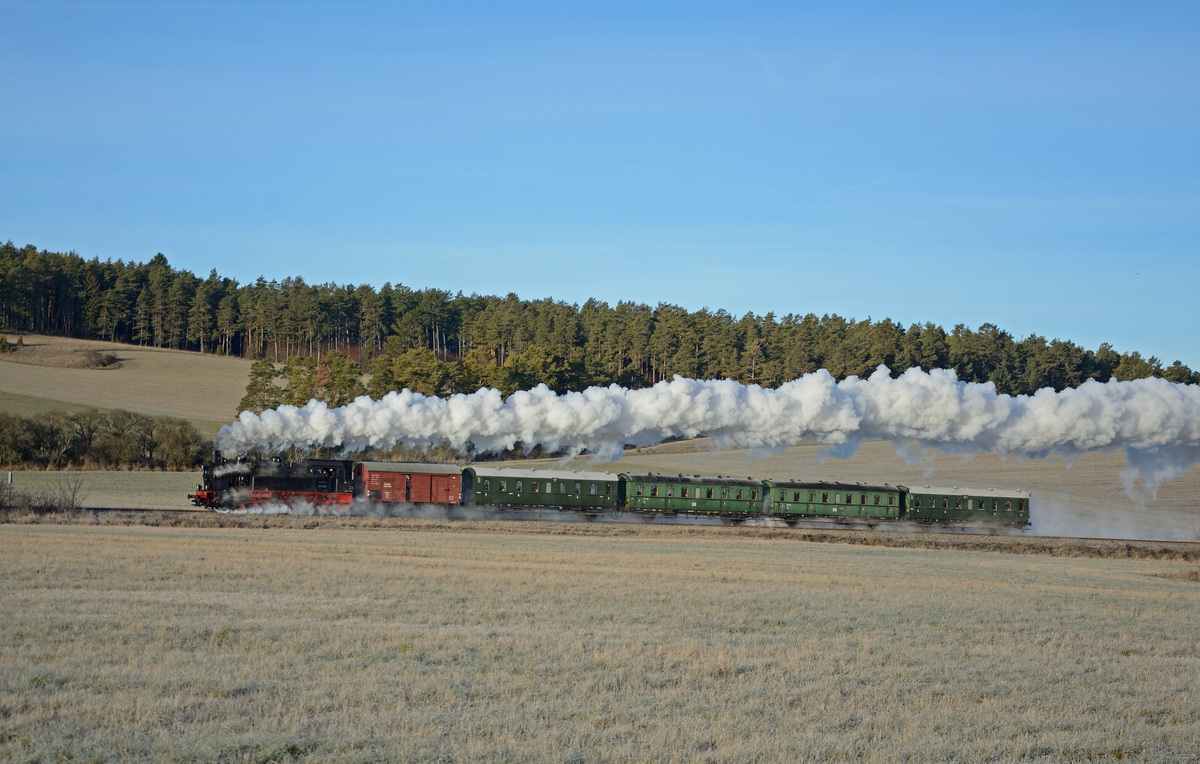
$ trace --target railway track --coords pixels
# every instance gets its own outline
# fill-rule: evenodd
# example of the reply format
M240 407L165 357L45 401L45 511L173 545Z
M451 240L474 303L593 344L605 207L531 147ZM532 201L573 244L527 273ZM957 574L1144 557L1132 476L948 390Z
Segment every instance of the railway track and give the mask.
M149 508L141 507L137 508L123 507L83 507L78 510L82 512L101 513L126 512L129 513L156 513L179 514L204 514L211 513L211 510L200 508Z

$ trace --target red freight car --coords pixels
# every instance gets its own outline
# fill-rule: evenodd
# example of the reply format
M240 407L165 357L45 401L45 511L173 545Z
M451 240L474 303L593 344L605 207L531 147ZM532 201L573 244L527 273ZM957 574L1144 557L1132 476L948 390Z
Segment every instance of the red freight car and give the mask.
M462 469L454 465L388 462L360 462L355 467L356 494L371 502L410 503L429 503L457 505L461 503Z

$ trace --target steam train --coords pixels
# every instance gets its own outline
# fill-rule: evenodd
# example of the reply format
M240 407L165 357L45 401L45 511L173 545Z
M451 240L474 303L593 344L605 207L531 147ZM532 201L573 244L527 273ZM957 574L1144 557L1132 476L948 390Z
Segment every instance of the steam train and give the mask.
M355 504L420 505L570 512L593 516L615 513L672 517L707 517L738 521L754 518L772 518L791 523L802 520L874 524L903 521L944 526L981 525L1023 527L1030 525L1031 493L1015 490L893 485L882 483L837 482L672 475L517 469L420 463L359 461L308 458L295 461L239 459L215 461L204 468L201 485L188 497L194 505L226 511L244 510L263 505L308 505L317 509Z

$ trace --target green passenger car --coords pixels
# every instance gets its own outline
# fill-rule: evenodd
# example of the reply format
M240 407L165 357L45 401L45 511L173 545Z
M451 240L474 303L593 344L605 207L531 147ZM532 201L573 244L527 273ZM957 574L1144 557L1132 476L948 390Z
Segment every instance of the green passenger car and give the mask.
M620 477L623 506L629 511L674 514L745 516L762 514L764 504L764 484L758 480L721 477L622 473Z
M567 510L612 510L618 507L618 477L609 473L473 467L463 469L463 505L521 508L549 508Z
M886 484L871 484L813 481L769 481L765 483L769 492L769 515L787 518L815 517L830 518L865 518L898 519L903 511L903 493L900 487Z
M1015 490L923 486L903 487L906 492L905 518L917 522L936 522L940 524L968 524L1009 525L1023 527L1029 525L1031 493Z

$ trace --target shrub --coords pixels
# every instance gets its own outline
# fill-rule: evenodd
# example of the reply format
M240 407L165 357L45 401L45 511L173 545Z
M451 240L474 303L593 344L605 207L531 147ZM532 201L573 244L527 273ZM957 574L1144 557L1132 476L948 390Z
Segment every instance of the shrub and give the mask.
M211 442L203 438L192 424L184 420L168 417L156 417L119 410L107 411L87 410L79 413L48 412L37 416L23 417L0 413L0 465L59 469L86 466L99 469L130 468L163 469L192 469L202 464L212 449Z
M83 360L82 364L84 368L107 368L114 367L119 365L119 359L116 354L109 352L102 352L94 350L89 350L82 354Z
M82 509L88 493L83 489L84 481L81 474L61 477L53 487L36 490L18 490L6 482L0 485L0 511L27 511L36 514L46 514L65 511L73 512Z

